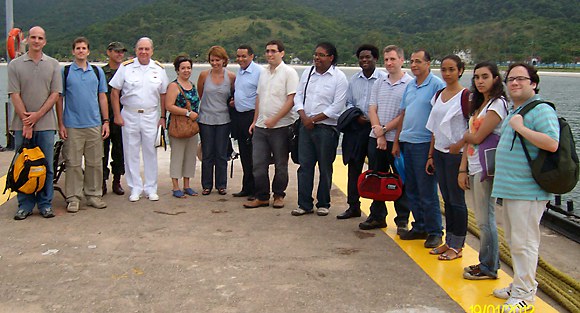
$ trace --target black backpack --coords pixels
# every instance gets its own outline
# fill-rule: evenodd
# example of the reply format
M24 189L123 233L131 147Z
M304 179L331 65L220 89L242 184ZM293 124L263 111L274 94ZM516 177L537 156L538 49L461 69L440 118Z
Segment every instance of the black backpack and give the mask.
M532 176L541 188L548 192L556 194L564 194L570 192L577 184L579 177L579 161L573 136L570 126L564 118L560 117L558 118L560 133L558 149L554 152L550 152L540 149L537 158L532 160L528 151L523 141L521 134L517 133L523 149L531 168ZM539 104L546 103L556 110L555 106L553 103L542 100L535 100L524 107L518 114L523 116L534 108Z

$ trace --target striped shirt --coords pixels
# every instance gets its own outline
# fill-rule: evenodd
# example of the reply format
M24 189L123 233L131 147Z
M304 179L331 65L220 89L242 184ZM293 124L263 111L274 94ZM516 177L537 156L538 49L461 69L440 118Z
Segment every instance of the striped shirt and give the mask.
M407 86L413 79L409 74L404 73L403 77L396 82L392 84L389 79L388 75L383 78L378 80L373 86L369 103L369 106L377 106L377 114L379 119L380 125L384 125L401 114L402 110L400 106L403 94ZM396 132L396 129L388 131L385 135L387 141L394 141ZM369 137L376 138L375 133L371 130Z
M359 108L368 118L368 110L371 93L372 88L376 81L386 77L387 75L385 72L377 68L376 68L372 75L368 78L364 75L362 70L352 76L349 82L347 93L346 104L346 108L355 107Z
M526 105L531 102L541 98L537 95L532 97L516 110L512 108L502 124L500 140L497 148L495 161L496 167L492 195L492 197L516 200L526 200L530 201L551 200L551 194L543 190L535 181L532 176L530 167L520 142L513 129L509 124L511 117L516 114ZM524 116L524 125L529 129L546 134L555 140L559 140L559 125L555 110L547 104L540 104ZM527 140L523 140L526 146L532 159L536 159L539 149ZM516 138L512 148L512 142L515 135Z

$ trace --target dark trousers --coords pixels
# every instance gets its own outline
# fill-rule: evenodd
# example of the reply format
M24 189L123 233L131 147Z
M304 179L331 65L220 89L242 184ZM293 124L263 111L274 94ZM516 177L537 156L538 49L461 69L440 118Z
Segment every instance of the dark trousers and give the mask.
M446 243L453 248L462 248L464 243L467 230L468 216L464 192L459 186L457 178L462 156L458 154L445 153L435 150L433 154L436 172L436 176L441 194L444 201L446 234Z
M366 153L351 157L348 163L348 171L347 194L347 202L350 210L356 211L360 211L360 196L358 190L358 179L362 171L365 162L367 146L367 142L365 142L364 147L365 152Z
M122 137L122 132L121 127L113 123L109 123L110 125L110 134L108 138L103 141L104 150L103 163L103 180L107 180L111 171L116 176L124 175L125 173L123 150ZM109 151L112 159L111 164L111 170L109 170L108 164L109 162ZM112 143L112 149L110 148Z
M252 195L254 194L255 186L253 172L253 165L252 154L253 152L251 135L249 134L248 130L253 121L254 115L254 110L243 112L238 112L235 110L231 110L231 129L232 137L238 141L239 151L243 173L242 186L241 191Z
M271 129L255 127L252 140L253 144L253 173L255 184L255 195L258 200L268 200L270 196L269 168L271 157L273 157L275 169L275 173L272 183L272 191L274 195L284 197L289 180L288 169L289 150L288 139L290 126Z
M313 130L308 130L301 124L299 131L299 160L300 166L298 170L298 206L304 210L309 211L313 210L313 199L312 194L314 182L314 169L318 163L319 172L319 182L317 190L317 208L323 207L330 208L330 192L332 184L333 163L336 156L336 150L338 145L339 135L336 127L322 124L316 124Z
M214 167L215 169L215 189L223 189L227 188L227 168L228 154L227 156L228 147L231 142L229 139L230 129L230 124L216 125L208 125L199 123L202 146L202 168L201 183L203 189L212 189L214 182Z
M368 147L369 169L383 172L387 172L391 167L394 172L398 174L397 170L394 165L394 158L392 154L393 142L387 140L387 150L381 150L377 148L377 139L375 138L369 137ZM399 199L394 202L395 210L397 215L394 219L397 226L407 226L410 214L407 197L403 186L403 194ZM388 213L385 202L376 200L372 202L370 209L370 217L376 220L384 221Z

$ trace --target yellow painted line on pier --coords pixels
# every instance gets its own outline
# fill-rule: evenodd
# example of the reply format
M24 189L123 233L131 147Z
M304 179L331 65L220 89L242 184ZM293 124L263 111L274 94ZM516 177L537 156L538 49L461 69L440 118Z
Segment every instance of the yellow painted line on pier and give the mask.
M17 193L16 192L12 192L4 194L1 193L4 192L4 191L6 179L6 175L0 177L0 205L2 205L9 200L7 199L10 198L10 199L16 197Z
M478 252L467 244L463 250L463 257L452 261L438 261L437 256L429 255L429 250L423 247L424 240L416 240L406 241L400 240L396 234L396 226L393 219L396 215L392 202L387 202L388 211L387 228L382 230L405 252L416 263L456 302L467 312L501 312L500 306L506 301L495 298L492 294L493 289L505 287L511 283L512 279L507 273L501 270L499 272L499 280L485 280L473 281L463 279L463 268L470 265L478 264ZM347 195L347 167L343 165L340 154L334 163L333 182L343 193ZM529 309L528 313L537 312L548 313L559 312L536 296L534 311ZM371 200L361 198L361 209L368 217Z

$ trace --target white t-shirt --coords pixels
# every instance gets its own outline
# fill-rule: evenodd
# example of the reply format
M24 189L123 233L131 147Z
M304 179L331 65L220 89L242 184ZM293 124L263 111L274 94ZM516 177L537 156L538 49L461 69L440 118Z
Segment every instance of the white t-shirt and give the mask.
M469 129L470 133L476 133L483 121L487 113L491 111L495 112L500 118L502 121L507 115L507 101L503 98L497 98L492 102L488 102L483 108L477 116L472 116L469 122ZM482 171L482 167L480 163L479 155L478 150L478 145L469 144L467 150L468 162L468 166L470 175L478 173ZM496 125L492 133L499 135L502 123L501 122Z
M433 133L435 140L434 148L443 153L449 153L449 146L456 143L462 139L464 134L467 130L467 123L462 111L461 104L462 89L446 102L443 101L441 93L435 100L436 95L432 98L431 103L433 107L426 125L426 128Z

